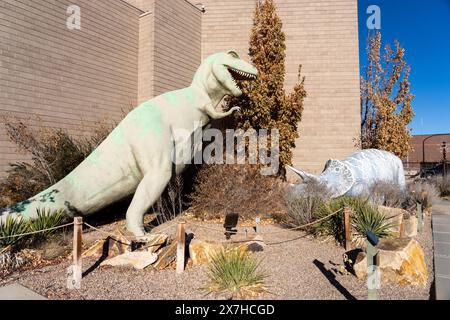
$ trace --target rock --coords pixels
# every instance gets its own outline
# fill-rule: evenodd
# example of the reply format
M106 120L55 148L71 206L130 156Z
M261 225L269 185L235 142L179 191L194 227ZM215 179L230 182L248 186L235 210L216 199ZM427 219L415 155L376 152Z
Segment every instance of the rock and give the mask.
M161 234L151 234L152 238L143 246L150 252L155 252L159 250L166 242L168 238L168 236L169 235L160 233Z
M428 277L428 271L423 251L420 245L416 240L409 238L401 238L397 239L382 239L377 247L380 251L380 265L382 273L382 278L394 282L401 284L410 284L424 287L426 285Z
M241 250L247 252L253 252L260 251L264 250L265 244L262 239L261 235L257 235L246 238L233 237L232 241L219 242L203 240L193 239L189 246L189 255L192 261L192 265L198 265L207 263L211 262L213 256L218 252L222 250L226 251L236 249Z
M100 264L101 266L105 265L116 266L124 266L131 265L135 268L140 270L145 268L151 264L155 263L158 258L158 254L146 251L141 251L129 252L125 252L125 253L104 261Z
M254 235L256 236L251 236L247 238L235 239L237 238L234 239L232 243L237 243L241 242L243 243L239 245L240 249L241 247L244 251L255 252L263 251L266 245L263 240L261 235Z
M189 249L189 256L192 261L192 265L197 265L204 264L210 262L213 256L219 251L224 249L223 245L219 242L207 241L194 239L190 242Z
M367 264L366 253L362 251L357 254L355 261L353 265L353 269L355 274L357 278L362 279L364 279L366 277L367 273Z
M383 206L378 206L378 211L382 214L389 218L388 222L393 224L393 225L390 229L393 234L393 236L399 237L401 233L401 226L403 222L403 217L405 214L408 215L408 213L406 210L399 208L395 208Z
M383 282L391 282L406 285L425 286L428 278L428 271L423 251L420 245L416 240L409 238L398 238L396 239L381 239L377 246L379 258L379 266L381 273L381 278ZM365 252L358 255L353 267L357 277L361 279L365 278L367 274L367 260Z
M177 245L177 241L173 241L170 245L163 248L159 254L159 256L158 260L155 264L154 267L161 270L165 268L170 265L170 263L174 261L176 258Z
M98 240L88 249L81 255L84 257L102 257L100 256L109 257L114 257L122 254L128 251L131 251L131 243L129 244L123 242L118 239L114 239L108 236L106 239L102 239Z
M403 232L402 237L413 237L417 236L417 232L418 220L416 216L412 216L411 214L407 220L405 217L403 224Z

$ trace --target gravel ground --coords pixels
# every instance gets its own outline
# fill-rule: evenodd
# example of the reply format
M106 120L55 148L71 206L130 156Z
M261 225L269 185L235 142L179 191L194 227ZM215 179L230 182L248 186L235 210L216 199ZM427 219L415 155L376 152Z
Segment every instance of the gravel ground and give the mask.
M367 299L367 290L365 282L350 274L344 275L335 272L343 262L342 257L344 249L329 241L324 242L311 238L300 231L285 231L283 232L265 236L264 241L269 244L262 252L254 253L255 257L262 259L261 267L268 276L266 282L270 290L260 298L273 299ZM83 278L81 290L66 290L66 270L70 263L68 258L65 262L35 270L16 273L0 280L0 286L16 281L50 299L213 299L212 295L206 296L201 289L207 282L206 266L189 267L183 274L178 275L173 268L160 271L149 269L140 271L129 268L97 267ZM430 273L428 283L425 288L387 284L383 283L379 292L380 299L430 299L430 285L434 280L433 267L433 251L430 218L426 216L424 232L416 238L423 248ZM211 239L222 239L224 234L187 224L187 232L193 232L196 238ZM261 227L261 233L282 230L279 226L267 224ZM95 258L83 259L83 269L87 270L95 264ZM173 234L175 222L159 227L164 228L169 227L168 232ZM207 227L222 228L220 224L214 224L201 222L200 224ZM91 233L89 241L94 241ZM105 229L112 228L106 225Z

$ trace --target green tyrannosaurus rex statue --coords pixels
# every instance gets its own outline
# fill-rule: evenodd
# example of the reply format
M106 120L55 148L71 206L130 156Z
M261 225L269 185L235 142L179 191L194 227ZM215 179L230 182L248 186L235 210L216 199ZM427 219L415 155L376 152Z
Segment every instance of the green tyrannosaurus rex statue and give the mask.
M0 220L5 220L8 215L28 219L37 217L37 208L44 208L54 210L61 209L72 215L90 215L108 205L135 193L126 214L127 229L139 239L146 240L143 224L143 216L160 196L173 175L181 172L186 164L173 161L173 157L182 150L191 149L192 139L177 139L174 135L175 130L183 130L194 134L195 130L200 130L213 119L220 119L239 109L235 107L226 112L220 112L215 110L225 95L241 96L242 92L234 80L254 80L257 75L257 70L238 56L233 50L214 54L206 58L195 74L192 84L188 87L163 94L143 103L128 114L99 146L80 164L70 173L60 181L33 197L8 208L0 214Z

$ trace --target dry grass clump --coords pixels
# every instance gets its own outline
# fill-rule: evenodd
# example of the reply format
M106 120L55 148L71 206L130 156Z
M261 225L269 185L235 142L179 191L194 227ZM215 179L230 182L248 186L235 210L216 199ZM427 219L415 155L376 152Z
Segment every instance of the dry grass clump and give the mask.
M435 186L431 183L427 181L423 181L419 180L420 181L415 181L408 184L409 198L409 205L414 205L417 201L421 203L423 209L430 209L435 201L439 198L439 193Z
M284 211L282 201L284 188L280 179L273 176L265 176L260 174L259 166L246 164L240 165L217 165L203 166L200 170L197 176L193 192L190 196L191 202L191 210L194 216L205 219L214 219L222 217L226 214L232 212L238 213L241 217L250 218L257 216L274 216Z
M383 181L379 181L374 183L369 190L368 195L369 200L374 204L379 205L398 208L402 208L407 200L407 191L400 188L398 184L391 183Z
M287 192L284 198L286 209L286 214L282 216L281 221L292 226L298 226L309 223L315 220L317 211L325 202L329 200L329 189L324 185L316 182L312 182L305 185L300 195L293 189Z
M433 181L441 197L450 197L450 178L448 177L445 178L441 177L436 177Z

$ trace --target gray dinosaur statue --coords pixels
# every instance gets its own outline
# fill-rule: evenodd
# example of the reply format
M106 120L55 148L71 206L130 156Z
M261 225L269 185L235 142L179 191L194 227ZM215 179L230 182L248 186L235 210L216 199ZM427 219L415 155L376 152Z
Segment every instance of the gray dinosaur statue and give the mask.
M328 160L322 173L318 176L299 170L289 166L289 168L295 172L303 179L303 183L293 186L295 193L301 195L307 183L314 181L326 185L332 198L344 195L355 196L367 195L372 185L377 182L381 181L398 185L401 190L404 190L406 185L403 165L401 159L389 152L375 149L365 149L352 154L343 161L332 159Z
M257 70L250 64L240 59L236 52L229 51L214 54L206 58L195 73L193 81L189 87L163 94L143 103L128 114L99 146L80 164L70 173L60 181L33 197L8 208L0 214L0 221L5 220L8 215L28 219L37 217L36 209L41 207L54 210L61 209L72 215L88 215L94 213L108 205L135 193L126 214L127 229L140 240L150 239L144 232L143 216L160 196L173 175L178 174L185 168L185 162L176 162L172 160L185 150L191 150L193 142L190 137L197 133L213 119L222 119L240 108L235 107L226 112L221 112L214 110L226 95L240 96L242 92L235 80L254 80L257 76ZM175 136L177 129L192 135L183 139Z

